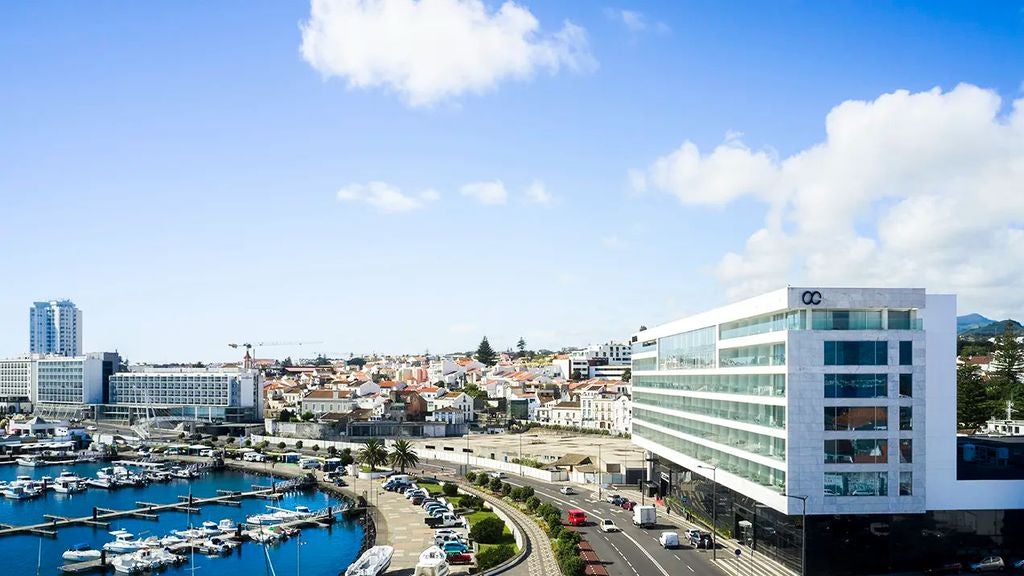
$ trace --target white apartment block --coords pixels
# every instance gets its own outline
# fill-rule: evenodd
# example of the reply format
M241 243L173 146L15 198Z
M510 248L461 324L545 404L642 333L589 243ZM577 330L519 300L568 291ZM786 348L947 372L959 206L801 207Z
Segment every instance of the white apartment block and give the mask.
M33 358L35 369L33 374L32 399L35 404L73 405L96 404L103 402L104 374L104 360L111 361L105 353L91 353L85 355L72 357L66 356L50 356Z
M46 302L35 302L30 310L29 329L30 348L30 354L73 356L80 356L82 352L82 312L69 300L54 300Z
M35 365L30 357L17 358L0 360L0 410L6 413L27 411L31 408L32 386Z
M132 372L120 372L110 377L110 403L121 406L169 409L176 415L232 421L252 421L262 419L264 398L263 389L263 377L258 370L248 369L234 370L219 368L155 368L146 366L134 368Z

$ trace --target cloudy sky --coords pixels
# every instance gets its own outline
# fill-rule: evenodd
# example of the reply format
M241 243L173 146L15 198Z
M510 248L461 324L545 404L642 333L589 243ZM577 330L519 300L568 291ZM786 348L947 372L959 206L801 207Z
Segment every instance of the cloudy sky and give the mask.
M239 0L219 2L5 2L0 5L0 253L0 356L26 351L28 307L33 300L70 297L84 310L86 350L118 349L132 360L230 360L233 341L315 341L321 344L266 349L262 355L468 350L485 334L502 350L522 335L532 347L558 347L626 337L632 330L787 284L915 286L960 294L960 310L998 318L1024 315L1024 13L1023 2L713 2L615 3L448 0L321 0L297 2Z

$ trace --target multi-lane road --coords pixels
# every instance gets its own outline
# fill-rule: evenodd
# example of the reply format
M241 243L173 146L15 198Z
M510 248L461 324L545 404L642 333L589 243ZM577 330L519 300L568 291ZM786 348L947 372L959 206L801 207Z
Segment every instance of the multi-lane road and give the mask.
M721 576L725 574L710 562L711 551L696 549L682 542L678 549L670 550L662 548L658 540L661 532L670 530L680 532L681 538L685 538L677 518L665 518L663 508L658 508L658 526L647 529L637 527L632 524L632 513L605 501L598 501L595 492L578 490L579 494L566 496L560 493L557 486L524 477L510 477L504 480L513 485L533 487L537 496L543 501L551 502L562 509L579 508L587 514L588 523L580 530L608 571L609 576L676 576L689 574L695 576ZM601 531L597 525L604 519L611 519L620 531L607 533ZM728 552L720 549L719 554Z

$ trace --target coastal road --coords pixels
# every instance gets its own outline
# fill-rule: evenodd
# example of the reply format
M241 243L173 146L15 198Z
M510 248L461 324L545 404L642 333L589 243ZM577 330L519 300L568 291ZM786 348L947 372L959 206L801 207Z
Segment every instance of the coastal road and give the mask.
M537 496L543 501L551 502L564 510L568 508L579 508L587 514L589 524L581 529L583 536L591 545L611 576L721 576L725 574L710 561L711 551L694 549L688 545L681 545L677 550L667 550L661 547L658 538L663 530L678 530L673 526L665 525L649 529L638 528L632 524L632 513L604 501L597 501L596 493L582 490L576 495L567 496L558 492L558 486L527 478L510 476L504 480L513 485L533 487ZM606 518L612 519L621 532L603 533L596 524ZM659 524L663 522L663 510L659 508L658 515ZM727 553L727 550L718 550L719 554Z
M579 508L587 514L588 524L579 530L612 576L723 576L724 572L711 563L711 551L695 549L685 544L674 550L667 550L661 547L658 538L663 530L679 530L674 526L666 525L649 529L643 529L632 525L632 513L603 501L597 501L595 492L577 489L579 494L567 496L558 492L560 486L528 478L511 475L503 480L515 486L529 486L534 488L537 497L562 509ZM421 462L421 466L435 469L441 472L454 473L453 464L445 462ZM606 517L613 520L621 532L603 533L596 525ZM663 523L663 511L659 509L659 523ZM720 549L718 553L723 554L729 551ZM479 474L490 470L477 470Z

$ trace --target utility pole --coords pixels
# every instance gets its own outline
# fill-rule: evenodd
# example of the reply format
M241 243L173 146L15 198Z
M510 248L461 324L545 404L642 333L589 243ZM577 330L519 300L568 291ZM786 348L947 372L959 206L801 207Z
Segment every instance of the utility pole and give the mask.
M801 537L801 576L806 576L806 525L806 503L808 496L784 494L787 498L792 498L799 499L802 503Z

